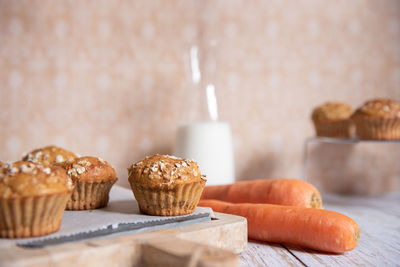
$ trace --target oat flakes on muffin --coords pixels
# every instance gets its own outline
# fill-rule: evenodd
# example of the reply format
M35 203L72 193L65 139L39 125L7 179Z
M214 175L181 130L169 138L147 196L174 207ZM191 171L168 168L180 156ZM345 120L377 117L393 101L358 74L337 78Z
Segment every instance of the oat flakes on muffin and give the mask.
M74 190L70 199L67 204L67 210L88 210L100 208L107 206L109 199L109 193L113 185L117 180L116 172L110 164L101 158L86 156L84 157L76 158L72 160L64 162L62 166L66 171L68 176L70 177L74 185Z
M146 158L133 164L128 168L129 180L132 190L142 212L151 215L172 216L188 214L192 213L196 207L198 203L206 182L202 175L196 162L189 160L166 155L159 155L158 154Z
M53 146L46 146L48 147L39 148L32 151L25 155L22 160L25 161L36 162L46 166L50 166L54 164L61 163L68 160L72 160L78 156L74 153L59 147Z
M317 136L325 137L342 138L349 138L353 137L353 129L352 124L350 118L354 111L354 109L348 105L344 103L340 102L328 102L324 104L315 108L312 112L311 118L314 124Z
M352 119L356 127L356 134L359 139L390 140L396 140L400 139L400 103L390 99L375 99L366 102L359 108L356 111L352 117Z
M41 236L57 231L60 227L64 210L73 190L72 184L63 169L56 166L50 167L32 162L19 161L11 164L2 164L0 168L0 236L4 238L17 238Z

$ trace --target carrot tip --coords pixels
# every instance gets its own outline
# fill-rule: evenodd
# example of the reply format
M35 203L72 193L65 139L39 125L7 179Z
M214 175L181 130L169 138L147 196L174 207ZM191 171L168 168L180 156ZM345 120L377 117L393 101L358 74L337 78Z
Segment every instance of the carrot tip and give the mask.
M360 239L360 231L359 230L355 230L354 239L355 242L358 243Z
M314 193L311 198L311 200L310 204L311 208L323 209L321 208L323 208L322 204L322 200L320 196Z

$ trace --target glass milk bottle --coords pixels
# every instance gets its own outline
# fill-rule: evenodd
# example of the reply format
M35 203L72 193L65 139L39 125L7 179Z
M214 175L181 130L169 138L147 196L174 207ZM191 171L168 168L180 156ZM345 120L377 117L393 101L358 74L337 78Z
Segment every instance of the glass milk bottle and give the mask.
M190 84L186 115L188 119L179 125L177 129L173 155L194 160L198 163L202 173L206 175L207 185L227 184L235 182L234 165L234 153L232 143L232 137L230 127L228 123L218 121L218 110L215 89L216 60L215 55L216 46L215 41L202 47L203 53L197 45L190 48L188 64L190 66L188 72L190 79Z

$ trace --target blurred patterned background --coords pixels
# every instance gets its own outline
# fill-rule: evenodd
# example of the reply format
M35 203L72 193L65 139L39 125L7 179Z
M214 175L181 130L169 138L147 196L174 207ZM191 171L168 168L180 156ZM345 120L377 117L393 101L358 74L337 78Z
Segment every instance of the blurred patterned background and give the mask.
M373 97L388 97L400 100L400 0L373 1L348 0L332 1L305 0L301 1L197 1L88 1L22 1L0 0L0 160L17 160L23 153L40 146L55 144L84 155L98 155L115 165L123 185L127 176L125 169L130 163L152 153L171 153L177 125L188 119L189 107L185 103L198 97L188 78L186 56L190 47L197 44L207 53L207 41L212 39L218 42L215 54L218 68L215 82L221 119L231 124L234 141L237 179L243 179L278 176L300 177L302 167L302 145L305 138L314 134L309 116L313 107L327 100L344 101L356 106Z

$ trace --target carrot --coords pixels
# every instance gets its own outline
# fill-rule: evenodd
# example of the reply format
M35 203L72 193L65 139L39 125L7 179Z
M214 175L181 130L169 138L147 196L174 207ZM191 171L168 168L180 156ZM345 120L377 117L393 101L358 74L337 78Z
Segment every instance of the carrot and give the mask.
M200 199L213 199L225 201L233 203L262 203L315 208L322 208L322 201L321 196L317 189L311 184L301 180L280 178L280 179L241 181L228 185L210 186L206 186Z
M290 244L296 245L316 250L328 252L339 253L352 250L356 247L360 237L360 230L357 224L350 218L342 214L328 210L286 206L269 204L254 204L250 203L234 204L216 200L201 200L198 206L211 207L214 211L247 217L248 227L248 238L270 242Z

